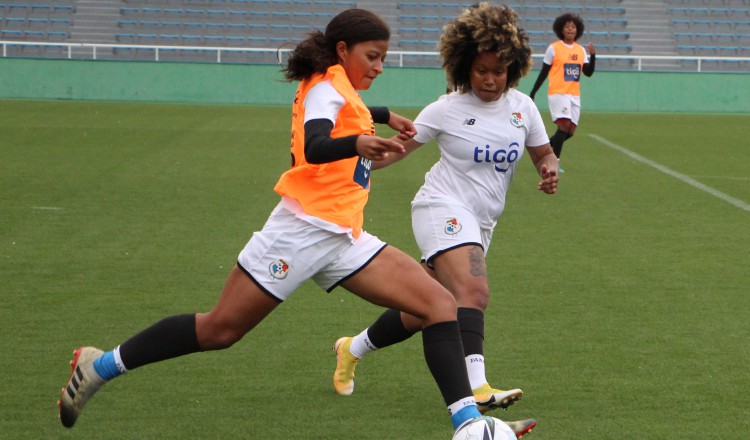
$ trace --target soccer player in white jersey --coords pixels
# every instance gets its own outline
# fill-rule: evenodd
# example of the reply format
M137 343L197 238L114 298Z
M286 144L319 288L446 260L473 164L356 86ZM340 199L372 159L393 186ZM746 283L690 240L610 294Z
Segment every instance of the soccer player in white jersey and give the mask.
M532 100L514 88L533 65L527 34L517 26L517 14L508 7L480 3L467 9L446 27L440 41L440 51L448 81L457 91L441 97L423 109L414 122L418 135L404 143L406 154L391 153L386 160L373 162L373 168L379 168L401 159L410 152L424 144L436 139L442 157L426 175L425 182L412 201L412 227L421 252L423 268L448 288L457 300L459 326L472 388L481 412L497 408L506 408L523 396L521 389L500 390L490 386L485 375L484 350L484 317L490 296L485 259L495 226L505 207L505 197L519 162L526 150L541 177L538 189L548 194L556 193L558 180L558 161L550 145L540 113ZM369 327L354 337L344 337L336 340L337 367L332 381L337 394L348 395L353 392L355 365L367 353L408 339L422 328L419 319L390 308ZM509 423L519 437L536 424L533 420Z

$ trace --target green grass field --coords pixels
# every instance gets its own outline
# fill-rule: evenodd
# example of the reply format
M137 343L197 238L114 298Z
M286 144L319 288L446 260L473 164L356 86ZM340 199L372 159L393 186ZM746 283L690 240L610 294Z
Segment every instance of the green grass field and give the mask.
M309 282L263 324L230 350L190 356L136 370L106 386L89 404L74 429L66 430L58 422L56 399L69 374L68 360L74 347L90 344L109 349L165 315L208 310L214 304L230 267L253 231L259 229L278 199L271 187L288 166L289 108L3 100L0 104L0 375L0 439L450 439L451 427L439 394L424 364L420 337L369 356L359 364L355 395L345 398L333 394L331 343L368 325L382 311L339 288L329 295ZM493 294L487 320L488 378L497 387L522 387L527 396L507 411L492 414L505 419L536 418L540 424L528 440L746 439L750 431L750 183L747 115L584 114L578 134L565 145L559 194L539 194L530 161L524 157L488 257ZM430 144L405 161L375 174L365 222L369 231L418 258L410 227L409 202L438 153ZM644 163L614 145L654 162ZM412 118L416 109L401 110Z

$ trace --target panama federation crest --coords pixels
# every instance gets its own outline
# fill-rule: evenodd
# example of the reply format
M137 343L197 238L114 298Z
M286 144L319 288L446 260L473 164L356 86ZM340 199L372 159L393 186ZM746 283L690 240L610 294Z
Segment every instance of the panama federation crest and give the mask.
M290 269L290 266L283 259L279 259L270 264L269 269L271 276L276 279L285 279Z
M525 124L521 113L519 112L513 112L511 115L510 122L514 127L520 128L524 126Z
M459 219L453 218L448 220L447 219L444 230L446 234L450 235L454 235L458 234L461 230L462 226L458 220Z

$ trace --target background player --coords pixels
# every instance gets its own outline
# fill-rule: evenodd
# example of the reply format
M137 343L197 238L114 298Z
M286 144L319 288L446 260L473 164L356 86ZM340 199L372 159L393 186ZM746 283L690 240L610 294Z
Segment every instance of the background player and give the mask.
M530 93L532 99L545 80L549 75L548 94L548 104L552 119L557 126L557 130L550 138L551 145L556 156L560 158L564 142L574 135L579 121L581 105L580 92L580 84L581 72L589 78L593 75L595 68L595 46L590 42L585 50L577 41L582 35L584 31L584 23L580 16L570 13L566 13L556 18L553 24L553 30L560 40L547 47L544 57L542 68Z

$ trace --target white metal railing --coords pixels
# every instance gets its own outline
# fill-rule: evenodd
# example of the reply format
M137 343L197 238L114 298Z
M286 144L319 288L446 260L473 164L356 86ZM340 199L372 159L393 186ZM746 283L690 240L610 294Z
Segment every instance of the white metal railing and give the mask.
M2 57L8 58L8 47L18 46L61 47L66 47L67 59L73 59L73 49L82 49L90 52L90 59L98 60L98 51L105 49L145 49L154 51L154 57L152 61L160 61L160 51L194 51L215 52L215 63L222 63L222 55L228 53L261 53L270 54L278 58L279 63L283 63L283 57L290 52L291 48L257 48L235 47L187 46L142 45L124 44L80 43L29 42L25 41L0 41L2 48ZM710 56L638 55L619 55L597 54L597 59L608 60L629 60L634 62L635 70L642 71L644 67L644 61L685 61L696 62L696 72L702 72L704 61L750 62L750 57ZM406 51L392 50L388 55L391 60L396 57L396 66L401 67L408 66L408 57L421 56L439 56L439 52L419 51ZM540 59L544 56L537 54L533 57ZM742 71L750 74L750 68Z

